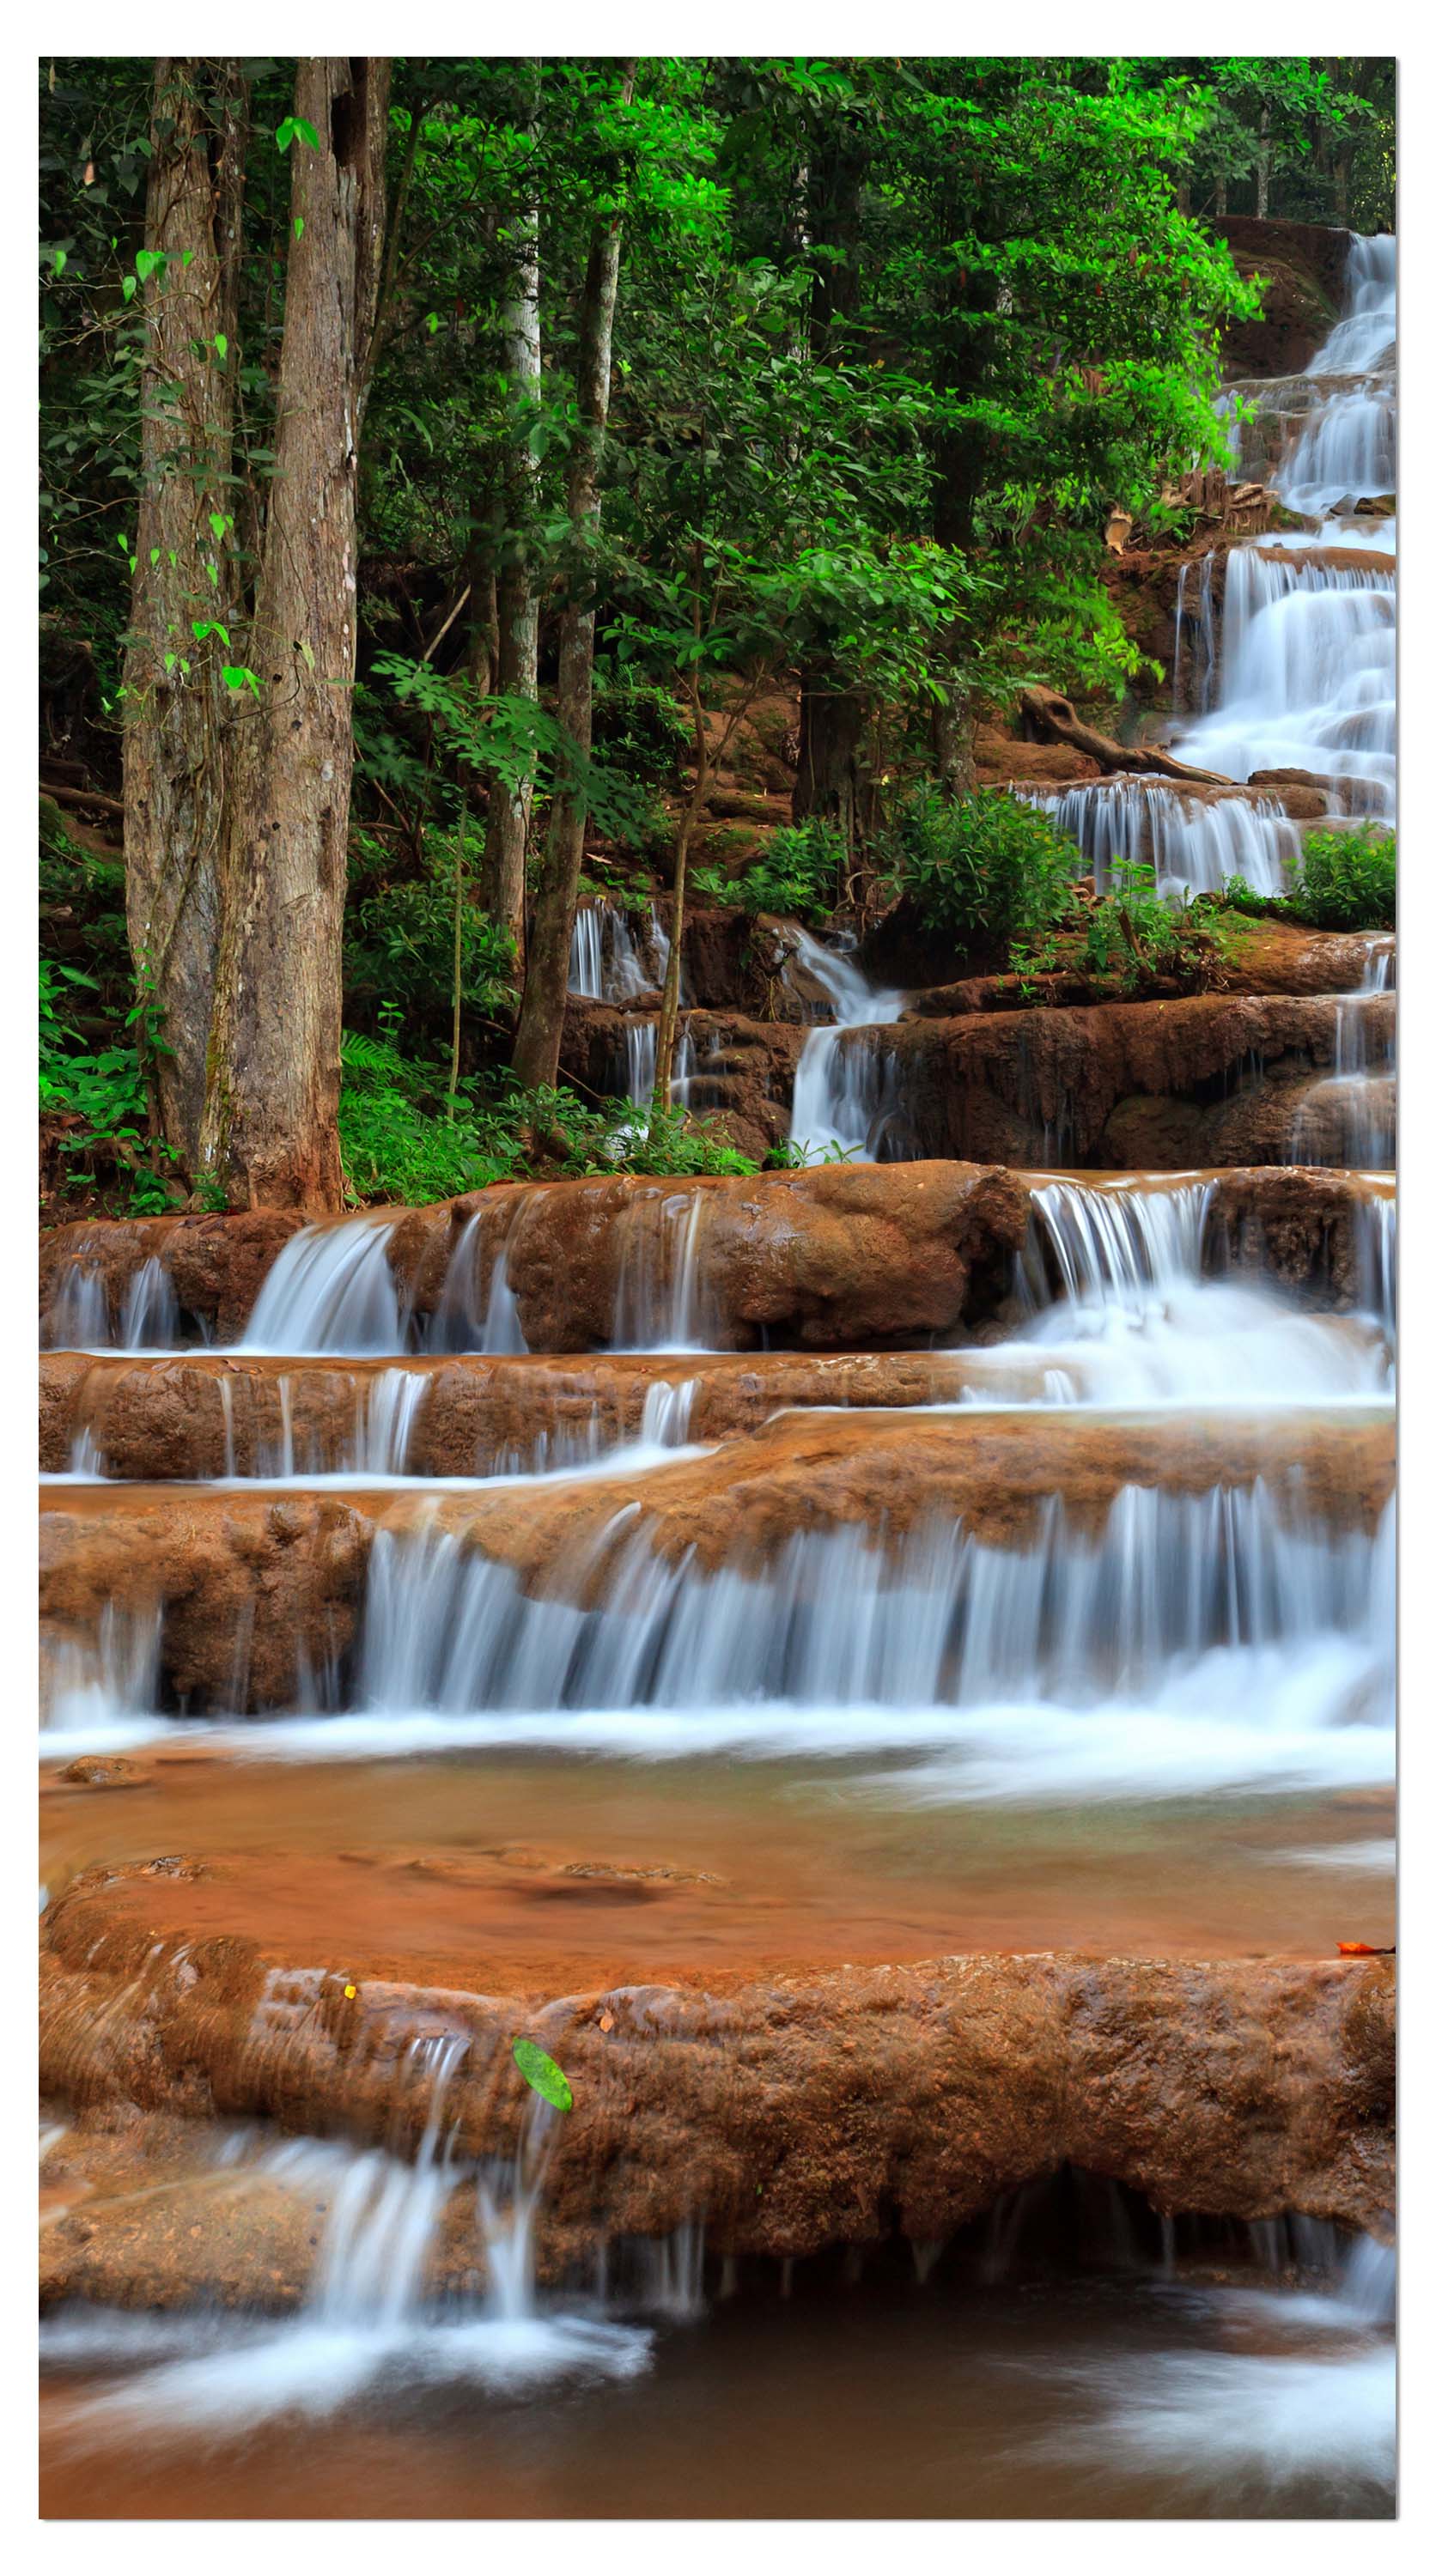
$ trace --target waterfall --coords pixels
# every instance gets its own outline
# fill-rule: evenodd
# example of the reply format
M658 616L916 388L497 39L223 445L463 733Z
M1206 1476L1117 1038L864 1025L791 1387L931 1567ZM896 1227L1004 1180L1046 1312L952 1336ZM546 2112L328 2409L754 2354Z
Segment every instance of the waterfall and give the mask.
M395 1223L358 1215L338 1223L308 1226L286 1242L263 1282L239 1348L294 1356L329 1353L349 1356L403 1351L408 1340L398 1287L387 1256Z
M531 1208L542 1202L543 1191L536 1191L512 1209L485 1202L465 1223L452 1248L437 1305L418 1335L423 1347L434 1354L475 1352L487 1355L522 1355L528 1348L509 1274L510 1247ZM495 1221L501 1212L510 1221L485 1260Z
M576 913L570 951L568 988L571 993L617 1005L662 987L671 945L655 906L650 906L645 941L649 956L647 965L632 930L630 914L622 905L603 899L581 903ZM680 986L680 1000L687 998Z
M1394 1527L1389 1511L1374 1539L1303 1516L1299 1494L1257 1485L1190 1496L1124 1487L1096 1533L1075 1525L1054 1499L1026 1544L998 1548L950 1525L916 1527L884 1549L850 1527L797 1533L759 1562L705 1572L686 1560L668 1565L624 1513L568 1577L576 1597L591 1563L604 1567L602 1604L581 1609L550 1580L542 1598L525 1593L507 1567L476 1556L447 1533L375 1537L358 1668L356 1703L388 1726L387 1741L484 1740L460 1721L489 1717L491 1740L594 1744L653 1753L784 1743L837 1751L878 1743L932 1747L951 1765L943 1786L952 1795L1106 1794L1126 1779L1162 1787L1232 1779L1356 1781L1387 1777Z
M136 1270L126 1286L117 1330L112 1331L108 1298L102 1271L82 1251L66 1264L41 1324L40 1347L56 1349L100 1349L112 1347L134 1351L172 1348L179 1337L180 1313L172 1283L158 1258L150 1255Z
M796 1069L789 1135L811 1165L833 1156L874 1158L888 1106L889 1085L881 1059L862 1045L844 1046L842 1032L893 1023L905 1008L905 994L873 987L852 959L828 948L796 924L790 926L800 961L826 997L833 1023L811 1028Z
M1179 901L1204 893L1218 893L1228 879L1239 875L1257 892L1276 896L1284 890L1289 864L1299 855L1301 832L1286 816L1278 796L1200 798L1171 785L1123 778L1050 792L1020 788L1013 793L1051 815L1057 828L1075 840L1100 893L1110 887L1114 864L1145 859L1153 866L1159 893Z
M1324 518L1352 499L1393 495L1396 483L1395 358L1397 265L1395 236L1353 237L1349 262L1346 313L1310 363L1314 380L1356 378L1353 389L1327 400L1309 414L1307 425L1279 472L1278 489L1290 508Z
M706 1194L696 1187L687 1193L649 1194L628 1201L619 1218L621 1248L611 1348L621 1351L701 1352L712 1349L700 1257ZM658 1224L650 1222L656 1203Z

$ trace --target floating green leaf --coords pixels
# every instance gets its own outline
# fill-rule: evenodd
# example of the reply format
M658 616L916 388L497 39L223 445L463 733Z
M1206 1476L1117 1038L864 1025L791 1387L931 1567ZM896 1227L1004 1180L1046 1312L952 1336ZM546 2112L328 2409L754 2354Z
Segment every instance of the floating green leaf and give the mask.
M296 242L302 238L304 230L304 218L296 216L293 220L293 231Z
M532 2089L554 2108L565 2113L573 2108L573 2094L567 2078L556 2064L534 2041L520 2037L513 2042L513 2056L521 2074Z
M213 340L213 346L219 361L223 363L227 355L228 344L227 335L222 332L215 332Z
M320 139L315 127L307 120L294 115L283 120L276 131L276 144L281 153L286 152L293 140L297 138L317 150L320 145Z

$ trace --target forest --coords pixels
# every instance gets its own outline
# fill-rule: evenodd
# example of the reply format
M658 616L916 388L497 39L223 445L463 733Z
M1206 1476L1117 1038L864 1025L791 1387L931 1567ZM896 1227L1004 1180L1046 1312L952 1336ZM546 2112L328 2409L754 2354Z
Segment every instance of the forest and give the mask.
M1117 897L1074 909L1075 848L1050 818L983 794L976 745L1026 729L1023 692L1055 691L1090 729L1135 743L1165 677L1120 575L1122 551L1179 559L1231 434L1216 406L1224 344L1259 331L1267 287L1243 220L1386 231L1394 218L1394 66L1364 59L268 60L121 57L41 61L41 1205L48 1217L436 1198L504 1177L601 1169L733 1173L797 1149L723 1109L724 1082L681 1083L684 920L697 912L869 933L900 904L955 968L1218 978L1233 895L1173 914L1137 867ZM664 930L640 981L663 998L639 1103L565 1010L576 922L595 901ZM1331 926L1390 914L1387 845L1310 853L1308 918Z

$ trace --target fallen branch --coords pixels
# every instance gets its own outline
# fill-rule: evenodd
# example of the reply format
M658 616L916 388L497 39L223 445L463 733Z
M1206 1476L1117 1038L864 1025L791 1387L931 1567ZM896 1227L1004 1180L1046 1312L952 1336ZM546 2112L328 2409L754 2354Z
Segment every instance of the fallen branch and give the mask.
M1069 746L1096 760L1104 772L1159 776L1197 784L1231 785L1235 782L1221 774L1187 766L1166 753L1151 747L1123 745L1080 720L1070 701L1044 686L1030 685L1022 688L1019 704L1030 734Z

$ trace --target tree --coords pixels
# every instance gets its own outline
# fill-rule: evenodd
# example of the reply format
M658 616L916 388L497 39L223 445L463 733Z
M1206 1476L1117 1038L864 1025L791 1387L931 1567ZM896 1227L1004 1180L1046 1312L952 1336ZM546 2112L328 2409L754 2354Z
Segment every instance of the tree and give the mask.
M577 421L570 462L567 499L573 551L567 598L560 626L557 707L559 722L585 762L591 749L596 610L591 560L601 512L599 480L610 400L614 324L622 233L622 204L612 195L595 213L581 301L576 396ZM535 903L522 1004L512 1060L520 1080L532 1086L553 1085L558 1067L570 951L581 868L586 802L578 780L553 804ZM620 101L625 108L632 99L635 66L630 60L620 67Z
M342 1001L342 958L357 623L357 479L367 363L383 248L389 63L380 57L301 59L289 132L293 172L274 470L244 683L252 699L235 722L220 864L221 928L200 1145L201 1168L231 1203L337 1209L342 1193L337 1127Z
M239 270L248 92L238 62L160 57L155 66L145 238L136 269L144 304L140 480L124 690L124 790L127 923L160 1134L189 1167L197 1159L219 918L218 870L224 803L230 693L221 677L222 656L196 642L196 630L234 615L233 550L224 543L231 516Z
M528 118L524 133L528 161L513 229L513 273L503 315L503 366L508 413L497 600L497 687L502 692L538 701L539 592L534 561L534 518L540 467L534 444L542 418L539 216L533 161L539 100L539 66L528 67ZM521 968L525 938L525 865L534 784L531 770L513 787L497 778L491 788L481 890L491 916L510 931Z

